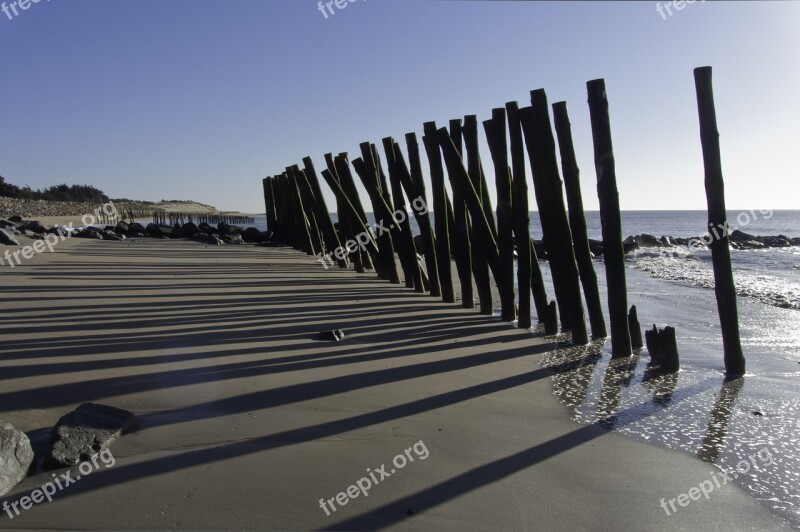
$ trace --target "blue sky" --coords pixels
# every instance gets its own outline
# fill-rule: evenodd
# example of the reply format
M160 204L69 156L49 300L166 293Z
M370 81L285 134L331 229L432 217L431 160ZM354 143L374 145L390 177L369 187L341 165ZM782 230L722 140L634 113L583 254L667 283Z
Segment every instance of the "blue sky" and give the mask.
M702 160L692 69L712 65L729 208L800 208L797 151L800 144L800 31L800 2L695 2L663 20L653 2L564 2L421 0L357 0L326 20L313 0L42 0L10 19L0 11L0 70L4 87L0 111L0 173L13 183L37 188L59 183L95 185L111 196L141 199L193 199L225 209L263 213L261 180L310 154L321 168L325 152L358 154L358 143L421 131L423 122L477 114L481 121L490 117L491 109L514 99L527 106L530 89L545 88L551 102L568 101L587 210L598 208L585 82L605 77L608 91L622 209L705 209ZM491 178L489 151L483 150L484 165Z

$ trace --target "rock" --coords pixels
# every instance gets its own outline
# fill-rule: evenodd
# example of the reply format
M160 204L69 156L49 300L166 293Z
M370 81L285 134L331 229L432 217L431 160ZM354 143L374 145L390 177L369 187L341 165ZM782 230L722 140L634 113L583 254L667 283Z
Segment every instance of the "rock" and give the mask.
M596 240L590 239L588 240L591 253L596 257L603 255L603 242Z
M783 235L776 236L762 236L756 237L756 240L761 243L768 247L790 247L792 244L789 238Z
M22 230L28 230L34 233L45 233L47 230L47 228L37 221L29 221L21 224L19 228Z
M104 240L108 240L121 241L127 238L124 234L118 234L112 230L105 230L102 235Z
M12 424L0 420L0 496L6 494L20 482L27 477L30 468L34 460L34 454L29 440L25 433L16 429Z
M335 330L330 330L321 332L317 335L319 340L341 342L345 337L345 331L337 329Z
M133 236L134 233L137 233L143 236L146 234L146 228L141 224L137 222L134 223L130 224L129 225L129 236Z
M167 224L157 224L151 223L145 228L146 233L155 238L181 238L180 233L180 229Z
M191 237L191 240L201 243L211 245L222 245L223 243L216 235L210 234L201 233L197 233Z
M217 225L219 234L222 236L230 234L235 234L240 235L244 232L240 227L234 226L222 222Z
M228 244L237 245L245 244L245 243L241 235L237 234L224 234L223 237L224 242Z
M181 228L179 232L183 238L187 238L191 237L200 232L198 226L192 222L189 222L184 224Z
M660 247L665 246L657 238L651 235L647 234L642 234L640 235L636 235L633 239L637 245L641 248L652 247ZM628 241L626 238L626 242Z
M252 243L259 243L268 240L267 235L263 233L254 227L249 227L242 232L242 237L245 242Z
M5 228L0 228L0 244L19 246L20 244L19 242L9 230Z
M738 230L735 230L729 234L729 240L733 242L743 242L756 241L757 237L748 234Z
M130 231L130 225L125 222L122 221L118 222L114 229L113 229L116 234L123 235L127 235Z
M91 403L84 403L75 410L61 418L51 432L51 449L44 465L45 469L50 469L74 465L82 461L90 460L108 447L112 441L135 428L138 423L138 418L131 412L113 407Z
M219 234L219 232L217 228L213 227L208 224L204 222L203 222L197 226L202 233L211 234Z
M14 215L9 217L9 221L16 223L22 223L23 221L21 216L19 215Z
M639 246L635 241L631 242L627 242L627 238L625 242L623 242L623 246L624 254L627 254L639 248Z

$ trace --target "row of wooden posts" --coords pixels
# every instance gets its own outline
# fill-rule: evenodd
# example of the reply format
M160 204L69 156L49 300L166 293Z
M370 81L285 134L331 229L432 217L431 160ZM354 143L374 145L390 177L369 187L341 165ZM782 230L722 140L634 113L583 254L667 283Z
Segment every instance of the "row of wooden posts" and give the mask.
M231 225L254 225L255 219L251 216L229 214L200 212L171 212L158 210L138 209L118 209L118 214L114 216L108 215L103 212L99 212L99 221L106 224L115 223L121 220L132 223L138 220L151 219L156 224L182 225L188 222L216 225L220 223L225 223Z
M516 101L492 110L492 117L482 123L491 154L498 204L495 216L479 150L479 124L475 114L449 121L449 129L425 122L422 142L428 158L434 223L430 221L427 209L412 209L421 233L423 262L421 266L407 217L392 214L407 211L406 199L429 205L416 133L405 134L408 162L392 136L382 140L388 178L376 145L364 141L360 146L360 157L351 161L347 153L327 154L321 175L335 196L338 228L333 224L321 188L319 175L310 157L263 181L268 228L278 240L345 269L351 261L359 274L373 268L381 279L401 283L395 256L396 251L407 287L455 303L450 257L454 260L464 308L474 308L473 278L481 314L493 314L491 279L496 283L501 303L501 320L517 320L519 328L531 328L530 291L538 319L548 335L558 332L557 319L578 346L589 343L581 291L585 300L593 339L608 336L588 239L578 170L566 102L553 103L553 125L544 89L531 91L531 106L520 108ZM602 231L612 352L614 357L628 357L643 344L635 306L628 308L620 210L605 82L601 78L587 83ZM725 214L710 67L695 69L711 227L724 222ZM716 289L725 345L726 372L731 376L745 373L738 335L738 319L726 236L711 244L717 282ZM529 230L528 182L526 174L525 150L530 161L533 186L556 298L549 301ZM678 370L675 331L670 328L646 332L649 351L669 371ZM351 165L366 190L379 228L371 229L356 187ZM516 247L518 299L514 290L514 252ZM452 198L445 188L445 172L449 180ZM561 161L560 170L556 150L556 137Z

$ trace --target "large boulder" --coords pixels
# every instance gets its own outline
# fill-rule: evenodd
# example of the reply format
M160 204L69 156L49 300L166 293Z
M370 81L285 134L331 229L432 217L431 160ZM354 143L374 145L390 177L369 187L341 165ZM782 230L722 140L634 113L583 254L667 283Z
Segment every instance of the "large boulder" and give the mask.
M157 238L180 238L179 229L173 226L165 224L158 224L150 223L146 228L146 232L151 236Z
M249 227L242 232L242 237L245 242L252 243L259 243L268 240L267 235L254 227Z
M198 227L201 232L207 234L219 234L219 230L215 227L212 226L205 222L201 222Z
M18 240L15 237L8 229L4 228L0 228L0 244L9 245L19 246L20 244Z
M244 231L239 227L227 224L227 223L222 222L218 224L217 228L220 235L223 236L230 234L234 234L241 235Z
M130 229L130 225L123 221L119 221L113 230L116 234L121 235L126 235L129 233Z
M33 233L38 233L42 234L47 232L47 228L38 221L29 221L21 224L19 228L22 230L27 230Z
M12 425L4 421L0 421L0 496L6 494L27 476L34 459L34 454L29 439L23 432L18 430Z
M181 227L180 232L181 237L186 238L192 237L200 231L197 225L192 222L188 222Z
M19 215L14 215L9 217L9 221L16 223L22 223L22 217Z
M82 461L90 460L109 447L110 443L114 440L136 428L139 419L131 412L113 407L91 403L84 403L75 410L61 418L51 432L51 449L43 467L50 469L74 465Z
M637 235L633 238L636 243L640 248L653 247L661 247L665 245L652 235L646 234L640 234L642 235Z

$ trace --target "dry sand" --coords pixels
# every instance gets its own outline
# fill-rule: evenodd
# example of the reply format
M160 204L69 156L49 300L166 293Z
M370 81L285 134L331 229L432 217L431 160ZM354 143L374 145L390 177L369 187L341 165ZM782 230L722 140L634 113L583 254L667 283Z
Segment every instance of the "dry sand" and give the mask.
M734 484L728 484L668 517L658 504L710 479L711 466L690 455L643 444L593 426L575 424L553 394L550 376L536 361L551 345L509 325L365 275L324 269L311 258L292 250L226 246L208 247L191 242L151 240L111 242L72 239L14 269L1 265L0 416L39 439L63 415L87 400L129 409L141 417L141 428L111 445L116 462L69 486L52 502L39 504L12 520L0 515L0 528L39 529L283 529L557 530L778 529L783 525ZM385 463L389 472L394 457L421 440L429 453L425 461L419 457L328 517L319 506L319 498L330 499ZM11 502L51 479L46 472L30 477L3 499ZM349 338L338 344L314 340L319 330L345 328Z

